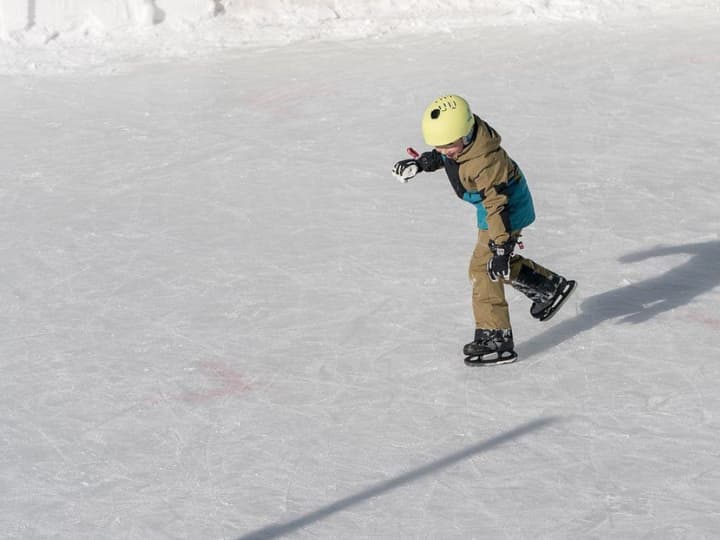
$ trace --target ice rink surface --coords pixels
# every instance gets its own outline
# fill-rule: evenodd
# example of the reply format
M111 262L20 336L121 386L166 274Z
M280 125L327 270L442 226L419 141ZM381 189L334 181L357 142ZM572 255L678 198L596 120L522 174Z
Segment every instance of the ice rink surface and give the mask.
M113 74L88 71L54 76L0 76L0 163L1 414L0 471L0 530L11 539L528 538L714 539L720 530L720 260L718 162L720 151L720 39L716 20L699 14L607 23L570 23L486 28L412 37L298 43L288 47L231 51L209 58L159 63L141 62ZM509 292L519 362L493 368L467 368L459 351L473 334L467 266L475 240L474 209L456 199L442 171L401 186L389 172L409 144L422 150L419 117L429 100L445 92L461 93L502 134L505 148L528 176L539 218L525 233L526 255L580 282L580 288L555 319L541 325L529 317L527 299Z

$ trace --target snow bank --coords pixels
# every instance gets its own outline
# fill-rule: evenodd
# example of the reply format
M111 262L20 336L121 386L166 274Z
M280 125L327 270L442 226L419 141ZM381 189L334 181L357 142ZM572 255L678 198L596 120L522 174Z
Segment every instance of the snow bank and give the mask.
M38 26L60 30L68 30L84 26L91 22L107 29L137 25L148 25L164 23L167 15L177 18L197 19L215 13L216 6L222 7L222 0L214 2L207 0L170 0L158 2L154 0L55 0L48 2L33 0L0 0L0 30L7 32L23 30Z
M471 25L506 24L553 20L585 20L602 21L615 16L640 13L645 14L701 8L717 8L717 0L328 0L0 0L0 72L46 71L63 71L81 66L96 65L139 56L156 58L205 54L221 48L254 45L282 44L305 39L343 39L454 28Z
M254 28L294 26L300 23L317 25L334 20L395 18L399 16L426 19L443 19L453 15L471 16L475 21L489 15L492 19L534 16L546 18L599 18L619 12L643 10L648 11L693 5L709 5L709 0L631 0L620 2L616 0L407 0L157 0L55 0L51 2L34 0L0 0L0 31L7 33L39 26L57 31L71 31L91 24L109 30L131 26L146 26L156 24L194 23L214 16L223 15L241 20Z

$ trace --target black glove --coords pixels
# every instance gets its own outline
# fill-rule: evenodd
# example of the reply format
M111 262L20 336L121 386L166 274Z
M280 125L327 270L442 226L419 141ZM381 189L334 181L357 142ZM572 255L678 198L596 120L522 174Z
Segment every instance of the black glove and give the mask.
M393 174L401 183L406 183L415 176L421 170L418 163L415 159L407 159L396 162L392 169Z
M493 255L487 263L487 271L491 280L495 282L499 279L510 280L510 259L512 256L515 245L515 241L509 239L506 243L498 245L492 239L488 244Z
M424 152L417 158L417 162L419 167L421 171L431 172L444 167L444 162L440 153L436 150L431 150L433 151Z

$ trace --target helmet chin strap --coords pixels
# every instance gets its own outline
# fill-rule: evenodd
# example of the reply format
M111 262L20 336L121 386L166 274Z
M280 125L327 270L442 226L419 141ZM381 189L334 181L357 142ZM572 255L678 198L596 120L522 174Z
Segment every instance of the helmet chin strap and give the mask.
M475 133L476 124L477 123L473 122L473 125L468 134L463 137L462 140L464 147L468 146L474 139Z

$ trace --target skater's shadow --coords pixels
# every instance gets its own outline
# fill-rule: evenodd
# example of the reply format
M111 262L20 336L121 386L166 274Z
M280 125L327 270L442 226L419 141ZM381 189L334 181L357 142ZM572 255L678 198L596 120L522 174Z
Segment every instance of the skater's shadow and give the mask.
M566 320L521 345L522 357L527 358L539 354L572 337L588 330L607 320L619 318L618 323L635 325L649 320L659 314L687 304L695 297L712 289L720 284L720 241L710 241L701 243L667 247L658 247L625 255L618 260L624 263L634 263L658 257L682 254L691 255L684 263L656 277L589 297L580 304L580 311L575 317Z

